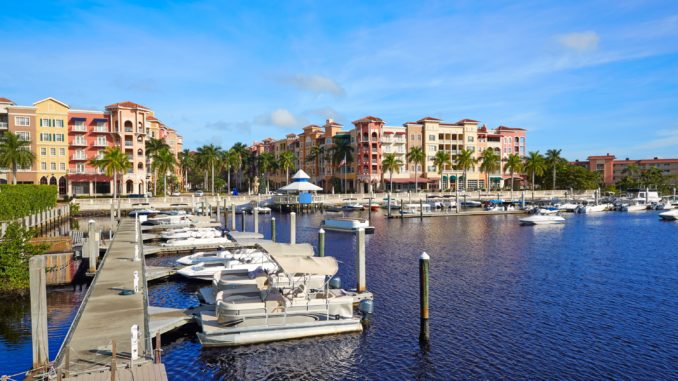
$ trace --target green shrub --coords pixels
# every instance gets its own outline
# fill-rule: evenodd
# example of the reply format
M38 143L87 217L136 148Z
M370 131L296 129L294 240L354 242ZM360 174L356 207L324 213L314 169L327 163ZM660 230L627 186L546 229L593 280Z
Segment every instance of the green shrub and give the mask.
M79 215L80 211L80 205L74 202L71 202L69 205L69 213L71 217L75 217Z
M27 242L34 236L34 232L26 229L17 223L13 222L8 225L6 232L3 238L0 242L0 295L10 293L23 293L29 286L29 267L28 262L31 256L41 254L47 249L48 245L32 245Z
M54 207L57 201L57 187L48 185L34 185L26 184L12 185L2 184L0 187L0 221L16 219Z

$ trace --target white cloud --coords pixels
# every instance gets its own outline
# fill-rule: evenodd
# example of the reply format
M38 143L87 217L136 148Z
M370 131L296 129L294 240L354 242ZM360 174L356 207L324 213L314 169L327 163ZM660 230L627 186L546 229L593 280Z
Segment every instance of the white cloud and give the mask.
M637 148L640 149L653 149L669 147L678 147L678 130L661 130L657 132L658 138L639 145Z
M297 127L303 125L306 119L297 117L288 110L283 108L278 108L270 113L265 115L260 116L256 118L255 122L259 124L270 125L281 127Z
M280 79L281 82L295 87L299 89L315 93L327 93L339 97L343 97L345 94L345 89L334 80L328 77L320 75L307 75L297 74L295 75L291 75L285 76Z
M584 32L575 32L562 35L558 36L558 42L563 46L567 48L576 52L581 53L588 51L593 51L597 49L600 38L596 32L590 31Z

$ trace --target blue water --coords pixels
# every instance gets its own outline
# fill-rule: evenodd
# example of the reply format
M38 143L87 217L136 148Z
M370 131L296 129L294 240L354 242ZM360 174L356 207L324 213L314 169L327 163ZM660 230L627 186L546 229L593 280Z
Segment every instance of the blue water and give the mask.
M570 216L564 225L520 227L516 216L488 216L390 220L374 214L375 235L367 235L367 286L375 295L375 315L364 333L241 347L203 350L190 332L165 339L163 358L171 379L563 379L625 379L678 380L678 223L662 222L655 213L608 213ZM424 250L431 256L430 346L421 346L419 340L417 258ZM152 304L182 308L198 305L195 293L201 285L179 280L153 284L148 291ZM345 286L355 286L355 241L352 235L328 232L326 254L336 256L341 263L339 273ZM30 336L23 328L21 350L9 349L4 337L0 337L0 369L21 369L30 365ZM322 214L298 215L298 242L315 242ZM286 215L276 215L279 240L287 241ZM149 264L172 263L173 257L149 258ZM261 227L268 236L269 217L261 217ZM61 326L66 320L52 320L51 326ZM18 320L27 324L26 313Z

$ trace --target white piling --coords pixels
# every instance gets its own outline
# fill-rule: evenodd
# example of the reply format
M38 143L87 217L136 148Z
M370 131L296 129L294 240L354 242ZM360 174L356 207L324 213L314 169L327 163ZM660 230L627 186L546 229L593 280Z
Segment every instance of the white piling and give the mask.
M296 241L296 213L291 211L290 216L290 243L295 245Z
M131 356L130 369L133 364L133 362L139 358L139 350L138 346L139 342L139 328L136 324L131 327L130 331L131 335Z
M31 328L33 361L33 369L49 365L48 333L46 291L46 278L44 260L43 256L37 255L29 258L29 272L30 292L31 314Z
M254 233L258 233L259 229L258 206L254 206L253 210L254 222Z
M357 257L356 261L357 279L357 292L362 292L366 291L366 285L365 262L365 228L359 228L357 234Z
M133 276L133 289L135 294L138 293L139 293L139 273L138 271L134 271Z

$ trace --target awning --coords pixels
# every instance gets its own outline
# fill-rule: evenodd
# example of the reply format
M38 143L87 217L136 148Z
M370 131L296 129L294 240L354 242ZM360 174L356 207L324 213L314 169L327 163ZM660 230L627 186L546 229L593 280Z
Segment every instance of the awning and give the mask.
M279 189L279 191L289 192L312 191L320 191L324 189L309 182L304 182L294 182L287 185Z
M451 175L450 177L449 175L449 180L451 181L455 181L457 180L457 176L455 175Z
M258 242L258 245L269 254L273 254L289 256L315 256L314 250L312 245L307 243L293 244L282 243L278 243L270 241L265 241L261 240L263 241Z
M69 181L73 182L92 181L104 183L109 182L113 180L113 178L102 174L68 174L67 177Z
M382 133L386 135L388 134L392 134L395 133L390 131L386 131Z
M104 118L96 118L94 119L93 120L93 121L98 122L108 122L108 119Z
M442 178L445 182L446 181L448 180L448 176L447 175L443 175Z
M84 121L87 119L83 117L71 117L71 120L74 121Z
M490 177L490 181L498 182L501 181L502 177Z
M332 276L335 275L338 270L338 264L336 259L332 257L293 256L288 256L277 254L271 254L271 256L280 267L282 271L288 274L312 274Z
M405 184L414 184L416 179L412 178L395 178L391 181L394 183ZM416 183L424 183L435 182L436 180L424 178L418 178ZM387 178L385 182L389 182Z

